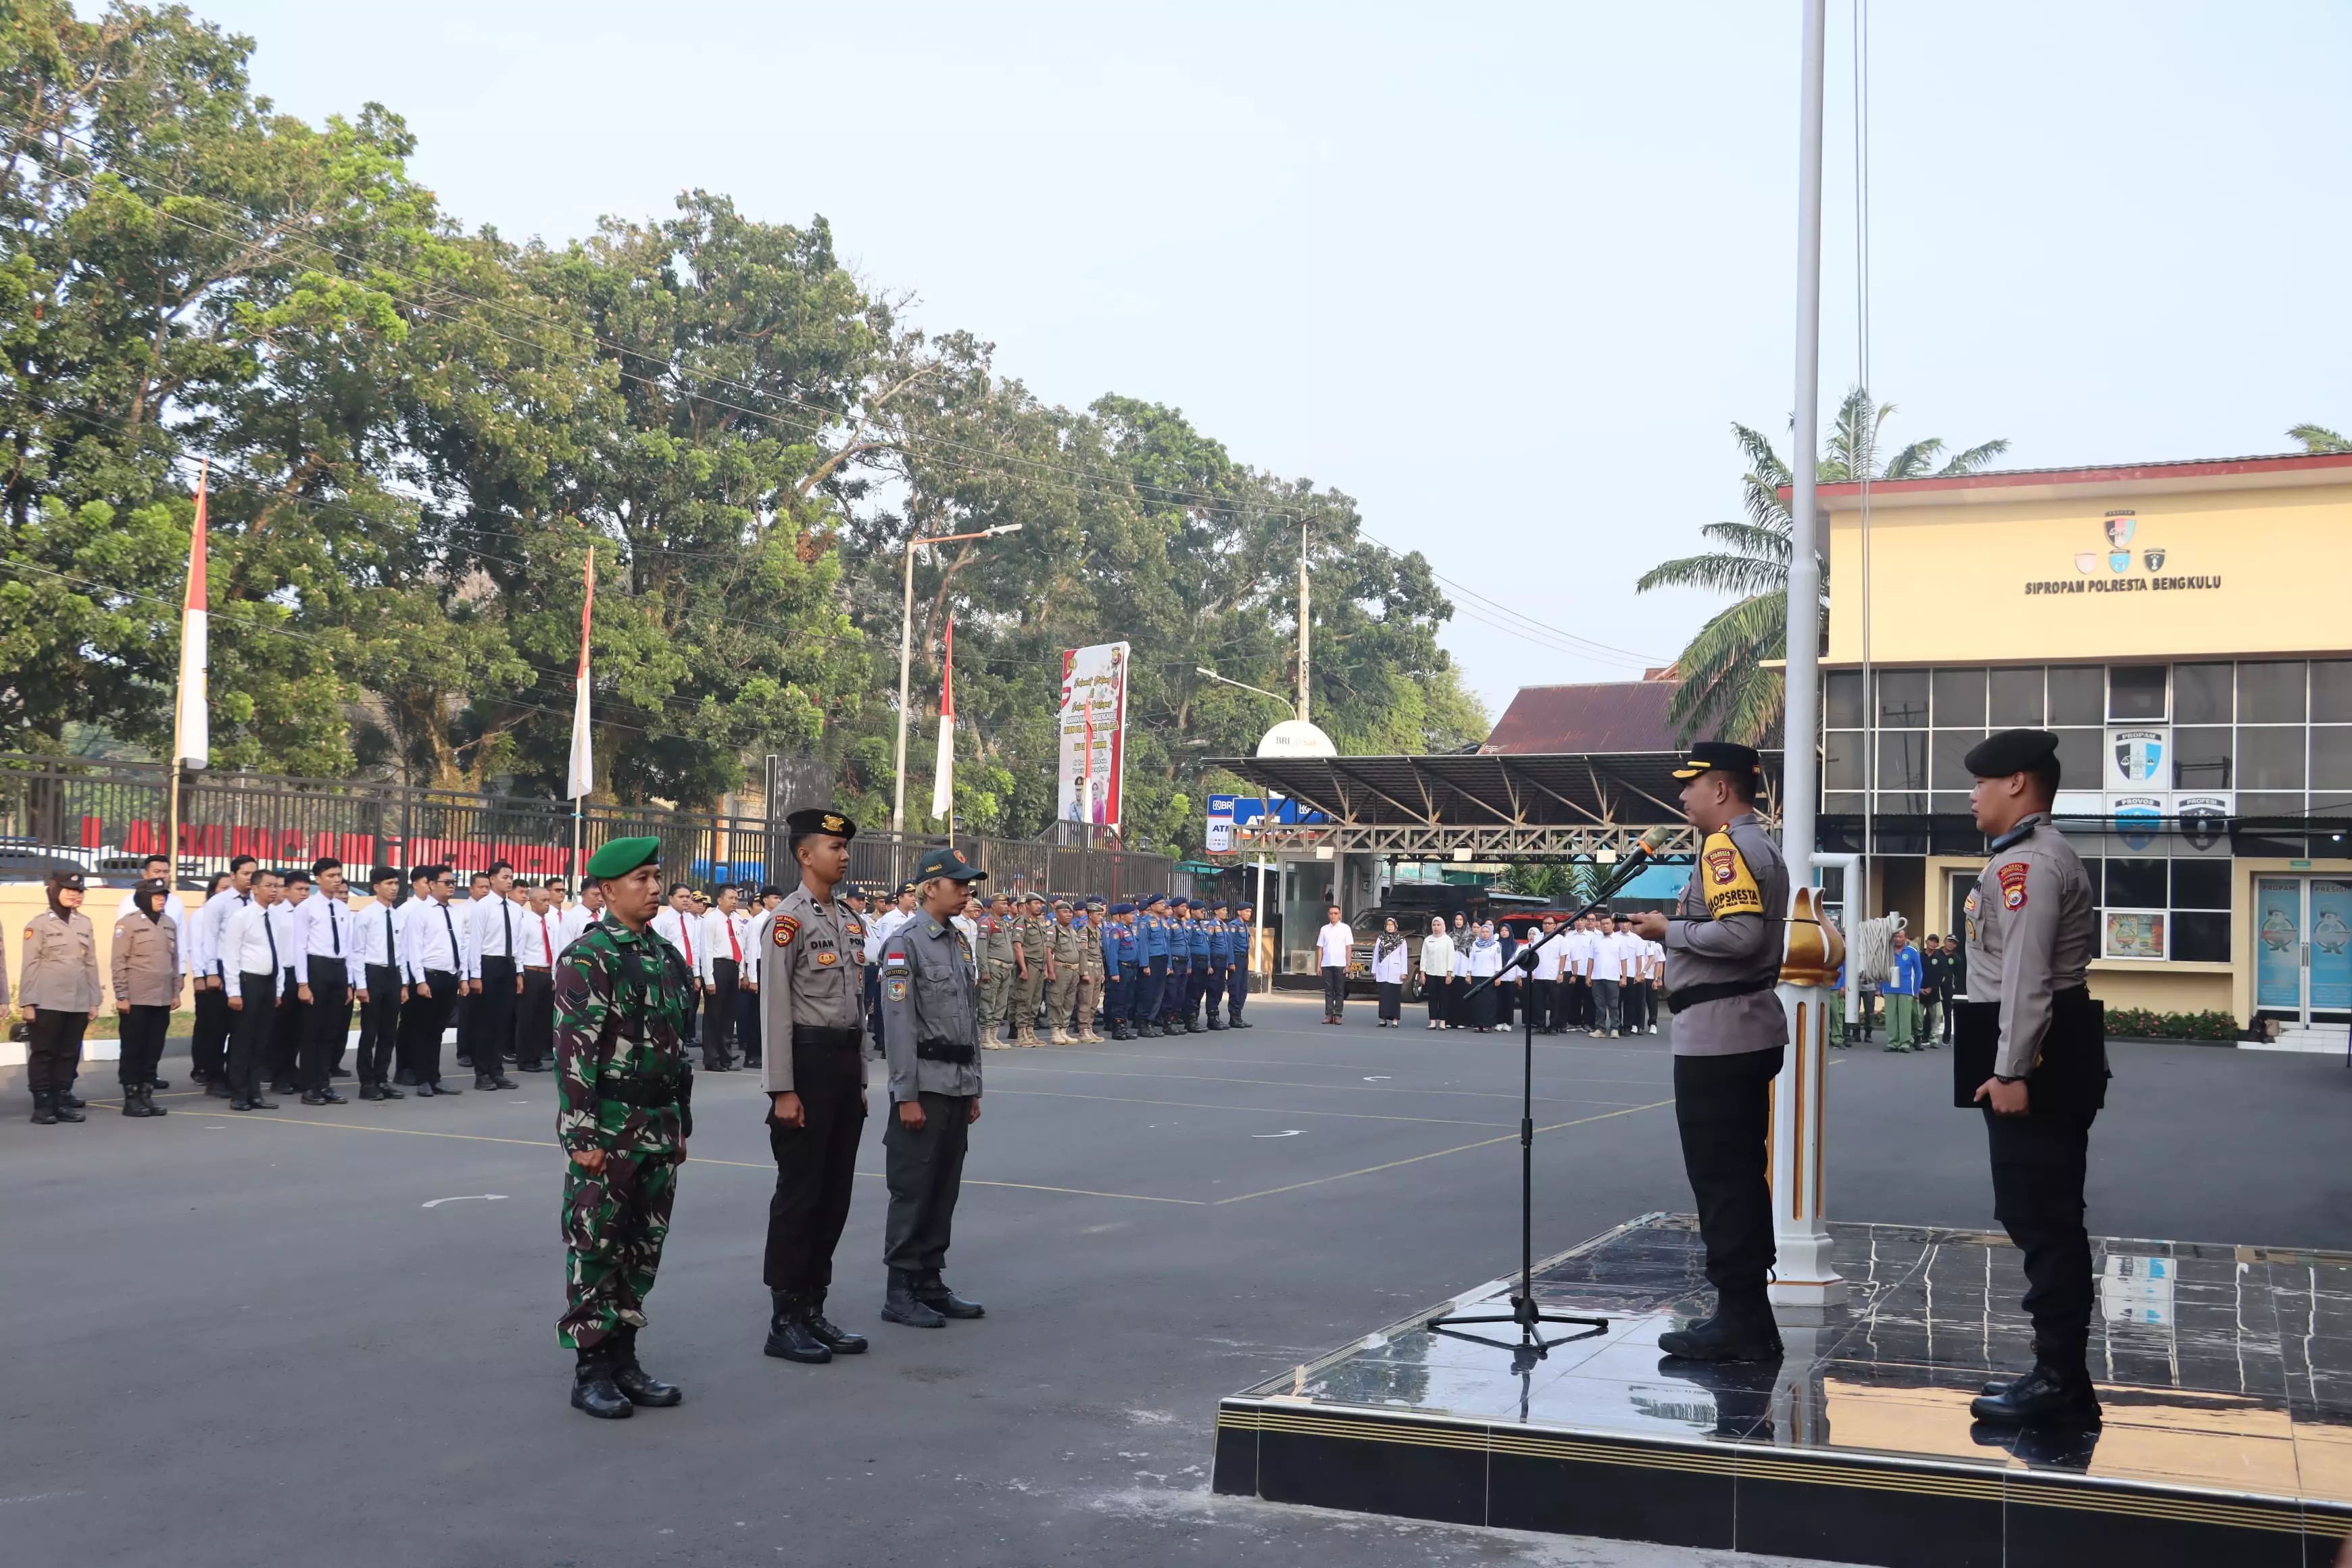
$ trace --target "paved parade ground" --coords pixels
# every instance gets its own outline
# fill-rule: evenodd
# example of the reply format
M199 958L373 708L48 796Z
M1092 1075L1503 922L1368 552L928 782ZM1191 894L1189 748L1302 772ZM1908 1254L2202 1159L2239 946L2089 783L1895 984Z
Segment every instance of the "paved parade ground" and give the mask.
M830 1313L875 1342L871 1354L811 1369L764 1358L760 1258L771 1173L753 1075L705 1076L645 1359L688 1391L685 1405L599 1424L567 1407L571 1358L553 1340L562 1291L551 1079L525 1076L520 1091L239 1116L184 1092L185 1057L167 1058L172 1117L149 1124L113 1114L106 1068L83 1077L88 1125L34 1128L14 1087L0 1130L0 1310L13 1333L0 1521L10 1563L180 1565L930 1563L1491 1563L1654 1564L1730 1562L1716 1555L1302 1512L1206 1495L1214 1400L1511 1266L1516 1243L1517 1037L1375 1030L1369 1004L1326 1029L1315 1002L1286 996L1254 1002L1250 1032L992 1053L947 1279L990 1315L930 1332L879 1322L880 1120L874 1117ZM2094 1135L2090 1226L2095 1234L2342 1247L2352 1244L2352 1077L2339 1058L2119 1044L2111 1106ZM1538 1042L1539 1254L1648 1210L1685 1208L1664 1037ZM1948 1057L1885 1055L1873 1046L1834 1054L1828 1152L1832 1208L1844 1219L1990 1226L1981 1125L1948 1107Z

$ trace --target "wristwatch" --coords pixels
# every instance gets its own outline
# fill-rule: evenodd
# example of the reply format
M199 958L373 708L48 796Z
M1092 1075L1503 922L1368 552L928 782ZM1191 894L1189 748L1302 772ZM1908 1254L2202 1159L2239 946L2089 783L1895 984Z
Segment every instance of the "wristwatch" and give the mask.
M1995 1081L2003 1084L2015 1084L2026 1081L2023 1076L2015 1077L1995 1074Z

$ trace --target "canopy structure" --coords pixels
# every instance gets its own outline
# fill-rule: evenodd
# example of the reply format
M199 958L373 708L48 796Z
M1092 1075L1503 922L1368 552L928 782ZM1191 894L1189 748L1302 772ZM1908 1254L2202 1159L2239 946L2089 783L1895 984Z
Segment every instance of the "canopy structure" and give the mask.
M1211 762L1268 791L1288 796L1328 818L1313 824L1235 823L1234 847L1244 852L1313 847L1414 858L1489 861L1627 855L1652 828L1669 828L1664 854L1693 855L1699 846L1677 803L1681 784L1671 776L1681 757L1675 752L1594 753L1489 753L1214 759ZM1766 790L1759 809L1774 816L1782 757L1775 751L1765 754Z

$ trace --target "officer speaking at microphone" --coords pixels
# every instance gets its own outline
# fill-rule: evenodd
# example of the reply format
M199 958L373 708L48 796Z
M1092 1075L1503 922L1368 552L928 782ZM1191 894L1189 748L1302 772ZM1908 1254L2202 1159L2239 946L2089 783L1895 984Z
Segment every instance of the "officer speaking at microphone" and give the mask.
M2027 1288L2022 1302L2034 1328L2035 1365L2024 1377L1988 1384L1970 1408L1979 1420L2000 1426L2098 1427L2101 1407L2086 1365L2089 1323L2095 1290L2084 1215L2088 1131L2104 1102L2107 1072L2102 1005L2091 999L2085 981L2095 942L2095 901L2086 870L2049 815L2061 778L2054 733L2020 729L1992 735L1966 754L1975 821L1990 840L1988 864L1965 903L1968 1002L1955 1005L1956 1101L1984 1107L1997 1216L2022 1255Z
M1673 917L1649 912L1635 916L1635 931L1664 945L1672 1034L1676 1119L1717 1308L1713 1315L1660 1335L1658 1347L1669 1356L1699 1361L1764 1361L1779 1357L1782 1344L1766 1292L1776 1251L1767 1171L1770 1086L1780 1069L1789 1036L1776 990L1790 884L1780 847L1764 830L1752 806L1759 785L1760 758L1752 748L1719 741L1694 744L1675 772L1686 816L1705 836L1697 863Z

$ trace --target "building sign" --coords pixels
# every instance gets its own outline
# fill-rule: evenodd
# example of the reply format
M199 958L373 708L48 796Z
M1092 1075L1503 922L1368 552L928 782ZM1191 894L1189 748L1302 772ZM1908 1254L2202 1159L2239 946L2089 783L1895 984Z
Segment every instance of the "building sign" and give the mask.
M2105 788L2109 791L2170 791L2173 781L2173 760L2169 728L2134 727L2108 729L2104 763Z
M1057 818L1117 830L1121 825L1129 644L1121 642L1063 651Z
M2105 813L2126 846L2135 852L2147 848L2162 831L2168 801L2162 795L2117 794L2107 795L2105 802Z
M2218 589L2222 585L2220 574L2163 574L2170 552L2161 545L2144 545L2136 557L2131 545L2137 533L2137 515L2127 510L2109 512L2103 522L2107 549L2083 550L2073 556L2077 577L2031 579L2024 584L2025 595L2126 593Z
M1241 847L1239 837L1247 836L1249 830L1265 823L1286 826L1313 826L1329 820L1322 812L1302 808L1296 800L1277 795L1271 799L1214 794L1208 796L1204 848L1209 853L1229 853Z

